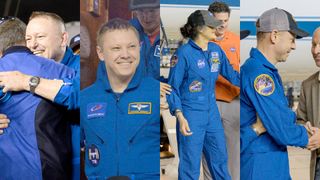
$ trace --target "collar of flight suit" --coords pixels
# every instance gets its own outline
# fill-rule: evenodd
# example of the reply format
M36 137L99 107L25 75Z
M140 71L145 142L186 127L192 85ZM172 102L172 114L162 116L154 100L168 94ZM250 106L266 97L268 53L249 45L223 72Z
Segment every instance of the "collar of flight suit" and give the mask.
M193 47L201 51L203 51L201 47L200 47L191 39L189 39L188 43ZM207 44L207 46L208 46L208 45Z
M72 49L68 47L66 47L66 51L65 51L63 59L62 58L61 63L65 65L69 64L69 61L71 61L73 56L74 56Z
M255 62L257 63L258 62L260 63L267 68L272 70L273 71L278 71L276 67L266 59L264 55L256 48L252 48L250 52L250 56L255 59L259 60Z
M128 91L137 87L138 87L142 79L142 72L141 68L138 67L140 67L139 64L134 75L129 83L128 87L126 88L124 92ZM108 77L105 66L103 66L105 67L101 70L104 71L104 77L99 78L102 82L104 86L104 89L107 91L112 92L112 89L110 83L108 79Z
M25 52L31 54L33 54L30 49L29 49L25 46L12 46L10 47L3 52L3 56L1 57L3 57L9 54L19 52Z

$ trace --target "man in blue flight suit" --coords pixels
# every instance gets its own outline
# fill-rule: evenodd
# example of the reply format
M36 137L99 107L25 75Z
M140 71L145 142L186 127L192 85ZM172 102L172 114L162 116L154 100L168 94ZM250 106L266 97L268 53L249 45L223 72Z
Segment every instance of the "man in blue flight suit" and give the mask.
M171 114L177 116L177 133L180 126L180 133L177 134L179 157L179 180L185 180L190 179L194 180L199 178L200 170L200 162L202 153L204 154L211 174L214 179L232 179L228 173L227 160L227 153L223 127L215 97L215 82L220 74L233 84L239 87L239 73L234 70L230 64L223 50L217 44L209 42L212 38L212 31L222 23L214 19L209 11L197 10L189 16L187 24L181 27L182 36L191 38L188 43L178 48L171 60L171 67L169 77L169 83L173 88L172 92L167 98Z
M171 91L171 86L165 82L167 81L164 77L160 76L160 0L129 0L129 9L135 13L136 17L130 20L130 24L136 28L139 33L141 50L140 52L141 60L139 66L143 71L143 75L148 77L152 77L160 81L160 91L161 95L169 94ZM103 69L104 63L100 61L98 65L97 76L101 73L103 74Z
M140 60L139 39L139 35L135 28L126 21L119 19L112 19L101 27L98 33L97 40L97 51L99 58L105 62L105 68L101 68L96 81L93 85L81 91L80 96L81 99L80 110L82 137L85 143L85 171L88 179L107 179L113 176L126 176L133 180L155 180L160 178L159 145L159 132L160 124L159 117L160 110L159 103L159 82L152 78L143 76L143 68L137 68Z
M285 62L290 52L295 49L295 39L308 36L308 33L299 29L292 15L283 9L273 8L263 13L256 22L257 34L257 48L251 48L250 57L241 68L241 112L240 110L241 120L240 124L241 132L241 179L290 179L287 146L293 146L306 147L308 143L308 133L305 127L296 124L296 115L288 106L287 100L284 94L281 78L278 71L274 65L279 62ZM256 127L262 127L261 121L266 129L266 133L260 135L264 130Z
M70 179L71 175L70 166L71 168L71 136L68 122L64 118L65 108L60 107L49 101L41 98L34 94L40 82L39 76L49 79L69 79L70 81L75 77L75 72L71 69L54 61L35 56L32 53L25 45L25 31L26 25L16 18L11 18L0 22L0 54L2 57L0 60L0 71L18 71L32 76L28 81L28 92L23 91L17 92L11 92L11 97L5 99L1 98L0 107L0 113L6 113L11 120L10 126L5 129L5 133L0 138L0 148L1 160L0 164L1 172L1 179ZM6 89L1 79L1 86Z
M27 46L34 54L57 61L75 70L76 76L72 81L65 79L58 81L48 80L41 77L40 82L34 93L59 104L68 107L67 115L71 123L73 151L73 180L79 179L80 169L80 148L79 141L80 143L79 112L79 103L80 79L80 55L74 55L71 48L67 47L68 35L66 31L63 19L55 13L43 12L34 11L30 16L26 31L26 40ZM24 84L28 84L28 80L32 76L22 74L18 72L6 72L4 73L0 73L3 76L0 79L6 78L4 91L17 91L24 90L28 91L28 86L24 86ZM21 83L22 79L26 79L25 83ZM14 83L19 81L20 83Z

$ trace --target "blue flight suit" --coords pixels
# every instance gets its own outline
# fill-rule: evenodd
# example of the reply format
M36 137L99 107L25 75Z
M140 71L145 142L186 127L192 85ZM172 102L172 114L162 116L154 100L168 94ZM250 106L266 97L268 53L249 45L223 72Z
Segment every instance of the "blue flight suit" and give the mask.
M288 106L288 102L284 92L280 76L275 66L268 61L258 49L252 48L250 53L250 57L241 68L241 106L240 113L241 143L241 179L267 180L271 179L278 180L286 180L291 179L289 172L289 166L287 150L287 146L294 146L305 147L308 142L308 137L306 129L302 126L296 124L296 115ZM257 120L257 115L259 116L267 131L267 132L257 137L250 127Z
M4 134L0 136L0 159L1 179L12 179L10 180L31 179L37 180L46 179L65 179L70 178L71 173L68 168L71 164L70 160L71 144L69 139L71 139L68 129L68 125L66 121L61 118L64 112L61 108L55 106L50 102L28 92L23 91L19 92L11 92L11 98L0 102L0 113L6 114L11 121L10 126L4 129ZM50 79L73 79L75 75L73 70L63 65L47 59L33 55L31 51L25 47L19 46L12 46L5 51L3 56L0 60L0 71L19 71L23 73Z
M68 114L72 123L71 125L72 139L72 146L73 158L72 162L73 166L72 179L75 180L80 180L80 128L79 124L80 119L79 114L79 105L80 83L80 56L74 54L71 48L67 47L63 58L61 63L75 70L76 76L72 81L68 80L64 81L66 83L72 83L72 86L63 86L55 97L54 102L61 105L67 106L69 110Z
M158 34L153 44L151 44L148 35L144 32L143 28L137 18L132 18L134 19L130 20L130 24L136 28L139 33L141 49L140 52L140 62L139 67L140 65L143 70L144 68L144 75L152 77L160 81L160 34Z
M142 69L137 69L136 73L126 89L122 94L114 93L111 88L105 69L101 66L100 72L95 83L89 87L81 91L80 95L81 99L81 137L85 143L85 168L86 176L90 179L104 180L112 176L127 176L134 180L159 180L160 176L159 169L160 169L159 150L160 139L159 135L160 131L159 82L150 77L142 77Z
M67 78L63 79L64 83L67 84L72 84L72 86L62 86L58 93L54 99L54 102L58 104L66 106L69 110L78 109L79 109L79 104L80 84L80 56L78 55L74 55L72 49L68 47L67 48L61 63L75 70L76 74L76 76L73 80Z
M239 73L234 71L222 49L216 44L212 42L208 43L208 50L204 51L190 39L188 43L178 48L178 49L171 59L171 67L168 81L173 90L171 94L166 96L172 116L177 109L182 111L184 116L187 120L190 128L193 133L191 136L184 136L180 133L177 134L179 156L180 160L179 167L179 180L186 180L190 179L194 180L199 178L201 154L203 152L207 160L208 166L213 178L217 180L227 180L231 178L228 172L227 161L227 154L224 131L216 102L215 93L215 83L219 74L223 76L233 84L239 86ZM179 121L177 124L177 132L179 132Z

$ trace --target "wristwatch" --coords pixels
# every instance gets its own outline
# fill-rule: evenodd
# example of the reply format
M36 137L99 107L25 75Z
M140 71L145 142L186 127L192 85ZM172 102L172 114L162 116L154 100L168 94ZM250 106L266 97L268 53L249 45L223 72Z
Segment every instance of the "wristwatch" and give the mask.
M29 80L29 83L30 91L33 95L35 92L36 87L38 86L40 82L40 78L36 76L32 76Z
M175 115L177 118L177 114L180 112L183 112L179 109L176 109L175 111Z

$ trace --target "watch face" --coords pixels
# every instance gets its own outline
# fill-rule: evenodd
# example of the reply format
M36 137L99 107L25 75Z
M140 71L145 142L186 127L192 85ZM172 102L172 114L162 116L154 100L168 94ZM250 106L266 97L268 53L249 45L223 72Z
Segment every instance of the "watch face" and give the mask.
M32 77L30 80L30 84L31 86L35 86L39 84L40 78L38 77Z

